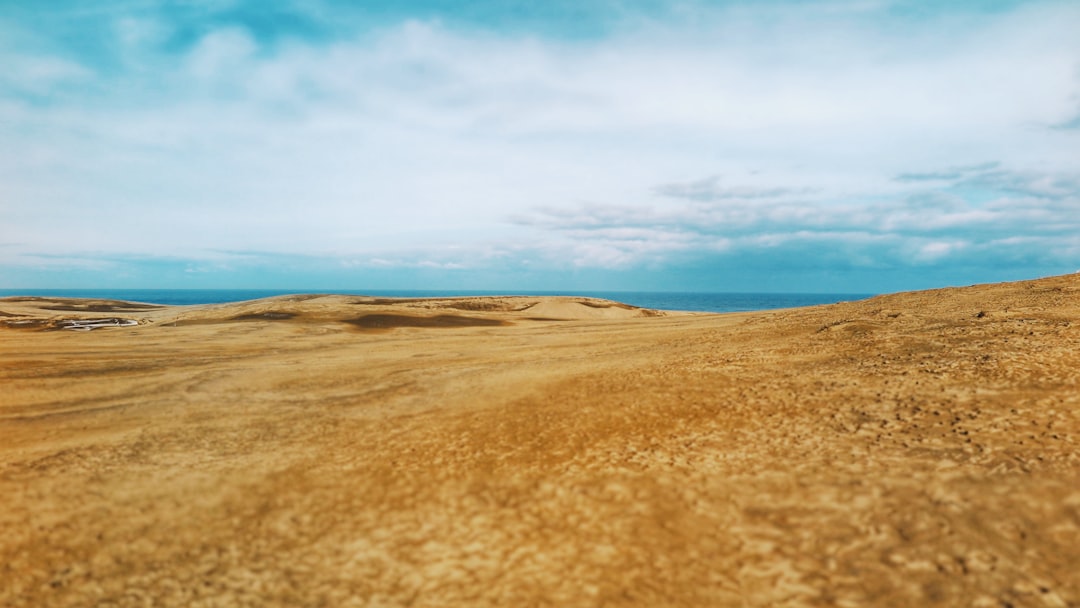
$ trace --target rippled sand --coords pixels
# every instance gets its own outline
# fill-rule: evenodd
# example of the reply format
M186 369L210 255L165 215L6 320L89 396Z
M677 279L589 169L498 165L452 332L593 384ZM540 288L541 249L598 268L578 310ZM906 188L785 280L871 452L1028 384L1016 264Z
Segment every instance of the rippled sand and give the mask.
M1080 606L1080 275L1029 282L887 296L831 306L737 315L667 314L580 298L477 298L405 301L337 296L283 297L231 305L165 307L82 300L0 298L0 606L268 606L855 606ZM66 319L136 319L141 325L78 331L60 329Z

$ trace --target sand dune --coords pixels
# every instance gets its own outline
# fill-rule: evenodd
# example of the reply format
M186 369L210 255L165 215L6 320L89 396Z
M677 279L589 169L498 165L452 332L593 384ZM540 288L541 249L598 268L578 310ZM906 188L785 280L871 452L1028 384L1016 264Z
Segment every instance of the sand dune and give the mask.
M188 307L49 298L0 298L0 606L176 605L423 606L956 606L1080 606L1080 275L1027 282L900 294L832 306L731 315L665 313L583 298L468 298L401 300L324 295L292 296L235 304ZM66 320L116 318L139 324L62 332Z
M55 329L75 320L124 319L146 324L182 325L223 323L239 321L290 321L307 324L341 322L364 328L493 326L525 321L616 319L662 316L669 313L644 309L602 299L575 297L527 297L383 298L325 295L296 295L276 297L241 303L176 307L108 300L37 297L0 298L5 310L0 312L0 328ZM115 313L122 316L105 316L101 313Z

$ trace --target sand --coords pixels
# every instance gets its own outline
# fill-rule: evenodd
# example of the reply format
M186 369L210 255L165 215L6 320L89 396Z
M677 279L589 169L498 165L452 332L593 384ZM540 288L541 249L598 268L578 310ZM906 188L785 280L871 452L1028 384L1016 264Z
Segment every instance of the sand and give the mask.
M582 298L474 298L399 301L339 296L282 297L239 304L181 307L49 298L0 300L0 606L1079 606L1080 598L1080 274L1028 282L900 294L829 306L731 315L664 313ZM77 331L59 329L67 319L136 319L140 325Z

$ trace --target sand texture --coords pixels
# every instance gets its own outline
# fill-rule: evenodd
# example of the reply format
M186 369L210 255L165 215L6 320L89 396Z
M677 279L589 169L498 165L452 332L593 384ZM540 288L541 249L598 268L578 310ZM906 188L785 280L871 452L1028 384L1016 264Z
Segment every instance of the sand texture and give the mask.
M1028 282L892 295L830 306L735 315L661 313L582 298L472 298L404 301L340 296L283 297L231 305L168 307L106 301L6 298L0 307L0 606L1080 606L1080 274ZM66 331L67 320L138 320L139 325Z

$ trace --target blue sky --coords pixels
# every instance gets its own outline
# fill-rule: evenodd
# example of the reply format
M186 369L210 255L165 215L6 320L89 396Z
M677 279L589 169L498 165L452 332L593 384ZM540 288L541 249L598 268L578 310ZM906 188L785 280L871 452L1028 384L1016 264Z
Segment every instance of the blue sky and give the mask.
M878 292L1026 278L1080 271L1080 2L906 2L843 0L821 2L583 1L256 2L252 0L0 2L0 288L181 288L609 290Z

